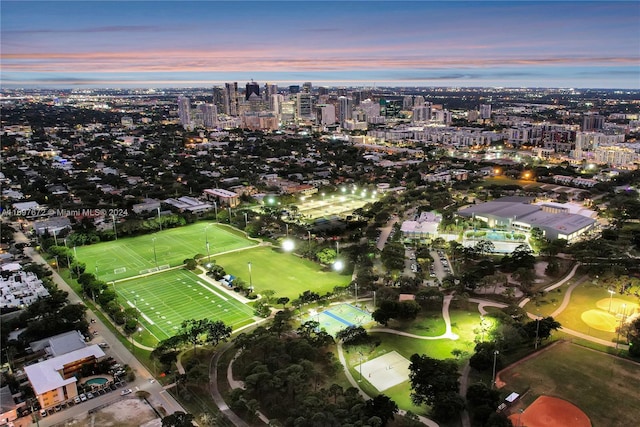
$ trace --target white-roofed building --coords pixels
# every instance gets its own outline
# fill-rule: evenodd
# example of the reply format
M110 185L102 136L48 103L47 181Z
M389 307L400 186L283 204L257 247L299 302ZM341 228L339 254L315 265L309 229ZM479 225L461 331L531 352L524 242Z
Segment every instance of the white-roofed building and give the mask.
M414 221L404 221L401 226L401 231L405 238L414 239L419 239L432 238L436 236L438 232L438 227L442 220L442 216L431 212L422 212L419 218Z
M32 365L26 366L24 369L29 381L40 404L43 409L68 401L78 395L76 383L77 382L76 373L80 372L83 366L89 364L95 364L97 360L105 356L105 354L98 345L92 345Z

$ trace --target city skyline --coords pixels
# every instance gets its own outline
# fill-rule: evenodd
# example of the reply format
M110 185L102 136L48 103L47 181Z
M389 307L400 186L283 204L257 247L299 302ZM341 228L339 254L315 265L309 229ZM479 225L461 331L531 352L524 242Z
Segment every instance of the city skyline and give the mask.
M636 2L439 2L423 1L339 2L320 1L298 2L239 2L207 1L123 2L3 1L1 18L2 84L6 87L201 87L228 81L256 81L282 84L312 81L314 85L548 87L640 89L640 5Z

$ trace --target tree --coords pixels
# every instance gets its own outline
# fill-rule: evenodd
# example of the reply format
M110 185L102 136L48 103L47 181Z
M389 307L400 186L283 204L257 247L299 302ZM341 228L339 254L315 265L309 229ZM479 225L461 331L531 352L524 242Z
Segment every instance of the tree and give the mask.
M196 351L196 346L202 343L202 336L207 330L208 325L209 321L206 319L189 319L183 321L181 325L181 336L183 337L184 341L193 344L194 354Z
M290 300L288 297L281 297L277 299L276 303L282 305L283 309L284 309L286 305Z
M215 346L222 341L226 341L230 337L232 332L232 327L226 326L224 322L220 321L210 321L205 325L205 329L206 337L205 342L210 343Z
M193 423L194 417L192 414L181 412L183 411L177 411L172 414L167 416L162 419L162 427L193 427Z
M367 417L378 417L381 421L381 426L386 426L389 421L394 419L394 414L398 413L399 410L397 404L387 396L379 393L376 397L365 402L364 411Z
M440 360L431 358L425 355L413 354L410 359L411 363L409 367L410 372L409 376L412 388L411 399L417 405L425 403L433 407L437 402L439 397L447 393L458 393L459 385L457 363L453 360Z
M345 344L355 344L363 342L367 340L368 336L367 331L361 326L355 325L351 325L341 330L336 333L336 339L341 340Z

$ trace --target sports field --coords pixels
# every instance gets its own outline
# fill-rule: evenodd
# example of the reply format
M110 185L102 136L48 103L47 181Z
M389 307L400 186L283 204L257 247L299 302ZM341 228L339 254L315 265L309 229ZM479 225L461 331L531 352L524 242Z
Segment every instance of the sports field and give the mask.
M223 225L202 222L187 226L165 230L153 234L135 237L123 238L113 241L75 248L77 259L86 264L86 271L97 275L99 279L107 282L126 278L182 264L185 259L190 258L197 254L207 255L207 242L209 242L209 254L212 256L219 253L253 246L258 243L245 238L243 234Z
M311 290L321 295L333 291L334 287L348 285L351 280L351 275L342 275L326 269L312 261L298 257L290 253L284 253L268 247L256 247L249 250L235 252L212 257L218 265L222 266L227 273L240 278L248 284L252 284L256 293L266 290L275 290L275 298L286 296L293 300L306 290ZM251 277L249 273L248 262L251 262Z
M564 342L536 354L536 356L510 366L499 373L499 383L503 382L506 391L527 392L522 398L523 410L527 412L527 406L543 395L553 396L570 402L586 413L594 426L626 426L637 425L637 421L640 416L640 384L638 380L638 363Z
M315 197L306 199L298 204L298 212L309 219L315 219L325 217L350 215L355 210L362 207L368 203L372 203L376 201L377 197L375 193L361 191L352 193L350 189L348 192L339 192L334 194L322 196L317 194Z
M183 320L208 318L214 320L220 320L235 330L252 322L253 310L224 291L200 278L191 272L183 269L176 269L141 278L118 282L114 286L120 302L125 307L136 307L140 313L139 322L158 340L164 340L176 334Z

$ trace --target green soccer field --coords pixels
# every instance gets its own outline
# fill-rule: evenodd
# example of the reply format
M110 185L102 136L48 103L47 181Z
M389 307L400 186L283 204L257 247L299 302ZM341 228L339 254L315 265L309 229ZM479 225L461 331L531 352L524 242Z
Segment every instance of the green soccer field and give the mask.
M189 271L182 269L176 269L140 278L120 282L114 285L120 303L125 307L136 307L140 313L139 322L159 341L169 338L177 333L183 320L208 318L212 320L221 320L227 325L235 329L253 322L253 310L217 286L208 282Z
M113 241L75 248L77 259L86 264L86 271L97 275L99 279L107 282L122 279L173 266L181 265L185 259L190 258L197 254L207 255L207 241L209 245L209 254L213 255L228 251L251 247L258 243L246 238L242 233L222 225L201 222L187 226L165 230L148 235L124 238Z
M275 290L275 298L286 296L293 300L306 290L311 290L323 296L326 292L332 292L335 286L347 286L351 280L351 275L343 275L325 269L321 266L309 260L298 257L290 253L284 253L268 247L257 247L249 250L223 254L212 258L216 263L224 268L227 273L243 279L247 284L252 284L257 294L265 290ZM249 274L249 262L251 262L251 278Z

